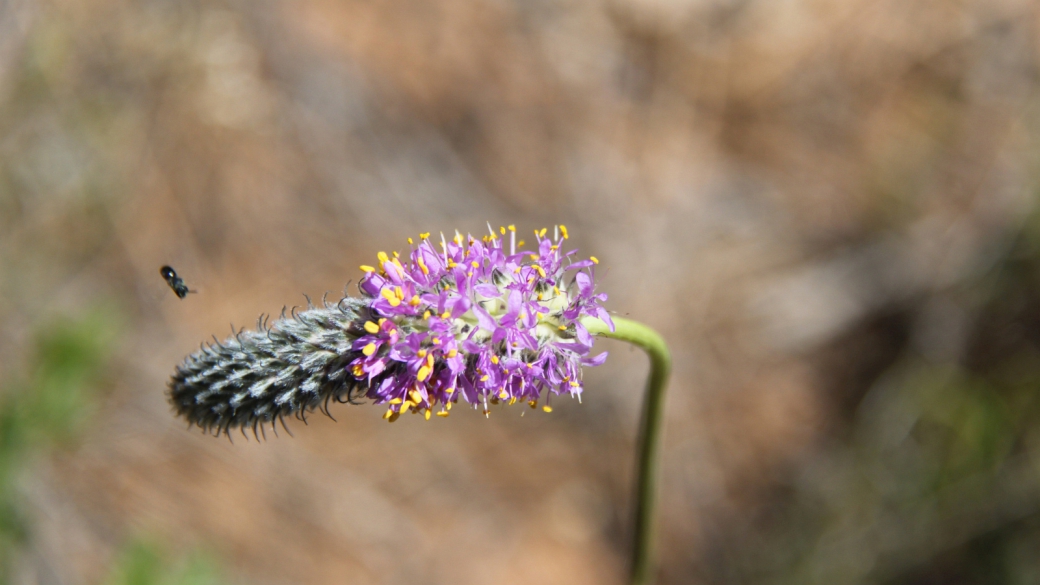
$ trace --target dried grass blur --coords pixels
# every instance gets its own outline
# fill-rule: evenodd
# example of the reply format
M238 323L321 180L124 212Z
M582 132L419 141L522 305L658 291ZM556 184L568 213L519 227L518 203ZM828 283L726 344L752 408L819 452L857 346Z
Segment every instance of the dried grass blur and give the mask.
M678 360L669 403L661 535L662 583L1034 583L1040 581L1040 217L1037 211L1040 11L1034 2L645 0L496 2L332 1L7 0L0 3L0 387L9 395L27 386L39 330L105 305L123 322L99 403L77 439L39 450L16 475L27 530L10 571L15 583L96 583L106 578L126 543L143 534L177 554L198 547L211 551L229 581L247 583L620 583L624 574L633 439L645 358L618 345L591 377L585 405L562 403L551 415L496 410L490 420L465 411L427 423L415 416L388 426L374 408L344 407L264 443L206 438L173 418L162 394L172 367L203 340L328 291L340 291L378 251L398 248L419 231L482 231L487 221L530 229L565 222L581 251L603 259L602 282L612 309L660 328ZM169 263L200 293L178 301L157 273Z

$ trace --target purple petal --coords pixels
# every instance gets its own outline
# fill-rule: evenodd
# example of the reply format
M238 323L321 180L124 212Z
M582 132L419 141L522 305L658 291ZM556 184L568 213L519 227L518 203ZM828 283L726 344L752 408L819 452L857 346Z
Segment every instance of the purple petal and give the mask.
M592 367L601 365L605 362L609 352L604 352L594 357L590 358L586 358L581 361L582 365L588 366Z

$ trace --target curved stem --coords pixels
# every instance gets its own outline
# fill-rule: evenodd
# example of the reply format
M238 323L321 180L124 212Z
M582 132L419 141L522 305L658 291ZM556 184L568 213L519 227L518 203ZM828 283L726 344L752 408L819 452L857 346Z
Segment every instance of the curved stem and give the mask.
M634 520L634 538L631 561L630 582L634 585L646 585L653 581L655 565L654 558L654 530L660 446L663 428L664 397L671 366L670 353L664 340L656 331L638 322L614 316L615 331L611 332L606 323L598 319L585 317L580 321L594 335L625 341L643 349L650 359L651 365L644 401L638 438Z

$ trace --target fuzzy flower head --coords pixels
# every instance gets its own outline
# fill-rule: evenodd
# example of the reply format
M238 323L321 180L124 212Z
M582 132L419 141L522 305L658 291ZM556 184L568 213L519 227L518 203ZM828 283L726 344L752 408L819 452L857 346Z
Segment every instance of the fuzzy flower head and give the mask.
M534 409L544 392L546 412L551 411L550 396L564 394L580 398L582 390L582 367L603 364L606 352L590 358L594 338L578 320L583 316L598 317L614 328L610 317L601 304L608 295L595 293L594 272L597 258L576 260L576 249L566 252L561 248L569 233L562 224L547 238L548 229L535 230L535 250L523 250L524 241L517 242L514 225L478 239L458 233L450 240L431 241L428 233L420 235L418 245L410 238L411 253L406 257L379 252L377 266L361 266L366 273L358 286L368 301L360 335L351 348L361 354L348 365L350 375L368 388L366 395L377 403L389 405L384 417L392 422L405 410L445 416L459 398L488 414L488 404L527 402Z

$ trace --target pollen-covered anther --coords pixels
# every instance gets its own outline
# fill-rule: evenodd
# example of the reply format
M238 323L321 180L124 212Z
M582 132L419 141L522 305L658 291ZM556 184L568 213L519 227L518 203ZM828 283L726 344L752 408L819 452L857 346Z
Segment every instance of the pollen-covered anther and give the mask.
M392 307L397 307L400 303L400 301L391 289L383 289L380 293L388 302Z
M364 325L365 331L371 334L379 333L379 325L371 321L367 321Z
M431 372L430 366L422 365L419 369L416 375L416 379L420 382L424 382L429 376Z
M362 353L366 356L370 356L374 354L377 348L376 344L374 342L370 342L363 347Z

